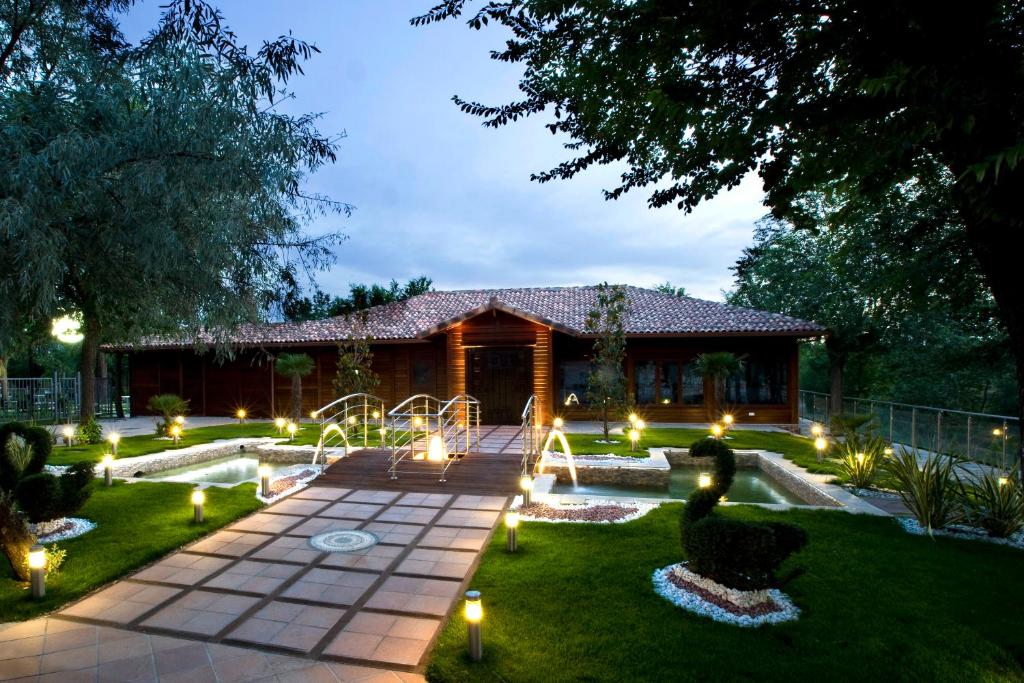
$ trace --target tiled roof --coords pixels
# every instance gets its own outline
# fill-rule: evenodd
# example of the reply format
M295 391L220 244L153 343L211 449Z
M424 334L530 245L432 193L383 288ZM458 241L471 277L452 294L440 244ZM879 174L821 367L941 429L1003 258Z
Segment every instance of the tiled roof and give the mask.
M377 340L414 340L439 332L452 324L491 309L502 310L541 323L568 334L585 335L585 319L597 300L597 286L439 291L429 292L404 301L375 307L359 313L322 320L293 323L246 324L237 328L228 336L232 343L249 345L335 342L353 336L371 336ZM674 335L687 336L754 335L816 336L826 333L822 325L786 316L688 297L679 297L644 288L627 286L628 311L624 320L627 335ZM183 341L166 338L148 338L131 348L170 348L183 346Z

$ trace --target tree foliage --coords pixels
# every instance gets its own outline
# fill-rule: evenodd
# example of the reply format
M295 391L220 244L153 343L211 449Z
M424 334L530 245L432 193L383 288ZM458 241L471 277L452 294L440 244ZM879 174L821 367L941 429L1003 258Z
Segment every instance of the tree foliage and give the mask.
M372 367L373 355L370 345L371 339L363 337L351 337L339 344L338 351L337 370L334 381L334 387L339 397L357 393L373 394L379 385L381 379L374 371Z
M375 306L402 301L432 290L432 280L424 275L411 279L403 285L393 279L386 285L374 284L370 285L351 283L349 296L345 297L336 296L332 297L316 288L310 296L303 296L294 278L285 281L291 283L282 305L282 313L285 319L292 321L315 320L356 313Z
M593 351L587 382L587 402L600 415L605 440L609 439L609 422L615 412L623 408L627 402L626 382L624 367L626 344L624 321L628 304L624 286L603 283L597 287L597 300L595 306L588 314L585 324L585 331L594 337Z
M302 414L302 378L311 374L315 369L315 361L306 353L282 353L275 359L275 370L278 374L291 380L291 408L290 413L293 421L298 422Z

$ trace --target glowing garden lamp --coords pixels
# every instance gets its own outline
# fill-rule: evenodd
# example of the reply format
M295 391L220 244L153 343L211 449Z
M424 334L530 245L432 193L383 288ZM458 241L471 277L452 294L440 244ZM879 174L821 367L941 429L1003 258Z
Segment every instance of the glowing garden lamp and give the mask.
M75 431L74 427L71 425L65 425L62 430L62 436L66 447L70 447L74 439Z
M699 488L707 488L711 486L712 482L712 478L710 474L706 473L700 473L698 479L698 484Z
M318 410L312 410L310 413L310 418L314 420L318 418L319 412Z
M372 416L375 420L380 418L380 411L376 410L375 410L373 411L372 412Z
M1002 431L1000 428L997 428L993 429L992 434L997 437L1002 436Z
M553 427L556 429L560 429L564 426L564 422L563 418L559 417L555 417L553 421Z
M194 510L194 522L201 525L204 521L204 506L206 498L205 493L199 489L195 489L191 495L191 500Z
M642 419L638 419L634 424L634 426L637 430L642 432L646 427L646 422Z
M283 435L283 433L287 423L287 420L283 417L276 417L274 420L274 424L277 430L279 435Z
M243 424L247 416L247 411L243 408L239 408L236 412L236 417L238 420L239 424Z
M173 424L170 429L170 434L173 440L173 442L176 446L178 443L182 433L182 429L180 424Z
M517 551L517 530L520 518L519 512L510 511L505 514L505 522L507 533L507 551L513 553Z
M823 457L824 453L828 446L827 440L823 436L819 436L814 439L814 446L817 452L817 460L819 463L823 461Z
M724 425L725 429L729 429L733 426L735 419L733 415L729 413L727 413L722 416L722 422Z
M116 432L111 432L107 438L111 446L113 455L116 456L117 452L118 445L121 438L120 434Z
M42 545L36 544L30 547L28 558L28 562L30 571L31 593L32 597L36 599L42 599L45 595L46 552Z
M635 413L631 413L628 417L630 424L635 425L639 418L637 414Z
M289 422L287 425L287 430L289 434L289 441L294 441L295 435L298 430L298 425L294 422Z
M519 484L523 494L523 500L522 507L529 507L532 503L532 495L534 484L532 477L525 475L520 480Z
M1008 477L1003 476L998 478L997 483L999 487L1003 487L1008 485L1009 481Z
M482 648L481 625L483 614L481 598L479 591L471 591L465 593L464 615L467 623L468 633L469 656L472 661L480 661L482 657Z
M865 453L861 452L857 452L855 456L856 460L859 465L863 464L866 458Z
M810 430L812 435L816 437L822 436L824 432L823 427L819 424L813 424Z
M711 426L711 433L715 439L721 438L723 433L723 429L721 425L716 423Z
M104 474L105 485L109 487L112 485L112 464L114 459L112 454L105 454L102 459Z
M890 447L885 447L883 450L884 455L889 456L893 455L893 449Z
M269 465L265 464L260 464L257 470L257 473L259 478L261 494L262 498L270 498L270 481L271 469Z
M174 418L175 425L176 424L182 426L185 424L186 420L184 416L183 415L179 415Z
M640 438L640 433L638 429L630 429L628 435L630 440L631 446L631 451L635 451L637 449L637 445Z
M353 415L348 418L348 420L349 424L353 425L357 424L358 420L357 416Z

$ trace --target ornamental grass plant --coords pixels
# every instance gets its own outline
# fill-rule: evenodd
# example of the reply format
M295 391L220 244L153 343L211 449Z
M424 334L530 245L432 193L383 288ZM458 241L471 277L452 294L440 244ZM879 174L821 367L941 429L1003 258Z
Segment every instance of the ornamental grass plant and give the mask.
M929 454L924 457L918 450L901 447L898 452L886 457L884 467L895 483L901 498L919 524L931 535L933 531L964 520L964 488L956 472L960 459L954 455Z

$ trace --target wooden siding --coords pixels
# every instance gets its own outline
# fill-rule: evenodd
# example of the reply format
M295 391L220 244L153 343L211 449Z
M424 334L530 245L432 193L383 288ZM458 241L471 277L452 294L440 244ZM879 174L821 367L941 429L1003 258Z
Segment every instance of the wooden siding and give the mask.
M538 327L536 331L533 359L534 384L533 388L537 410L537 419L543 424L547 423L552 417L552 399L554 391L554 383L552 345L552 332L550 328Z
M446 336L447 348L447 396L452 397L466 393L466 375L465 354L463 342L463 329L461 323L449 329Z

